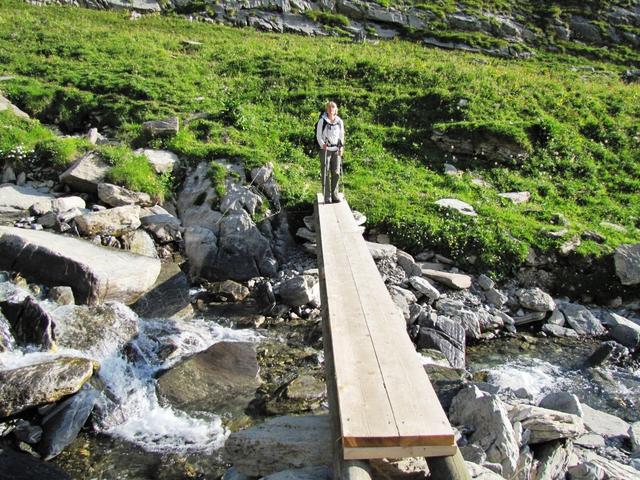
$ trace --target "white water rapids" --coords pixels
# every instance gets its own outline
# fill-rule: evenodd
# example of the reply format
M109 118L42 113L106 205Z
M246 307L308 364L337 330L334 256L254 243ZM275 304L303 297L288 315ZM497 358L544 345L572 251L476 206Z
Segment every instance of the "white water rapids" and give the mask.
M62 356L80 356L97 360L101 365L98 375L104 384L107 395L99 402L96 426L99 432L115 436L136 444L150 452L198 452L209 453L222 447L228 433L222 424L220 416L209 412L203 412L196 417L160 404L156 391L154 376L158 371L167 369L183 358L203 350L220 341L240 341L257 342L261 338L252 330L234 330L200 318L182 321L139 318L124 305L116 305L118 313L129 321L137 322L139 333L130 345L135 354L126 356L122 351L120 338L110 338L108 332L88 349L83 351L61 348L53 354L25 349L11 352L0 353L0 369L11 369L36 363ZM162 355L160 348L170 344L173 350L168 356Z

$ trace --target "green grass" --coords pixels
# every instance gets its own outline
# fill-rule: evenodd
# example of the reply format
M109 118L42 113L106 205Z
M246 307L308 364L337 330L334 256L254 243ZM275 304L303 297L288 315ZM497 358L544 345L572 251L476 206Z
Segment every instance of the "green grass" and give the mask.
M504 273L518 266L530 246L553 251L563 242L546 237L553 213L561 213L570 221L568 237L590 229L607 237L604 245L585 240L579 248L580 253L602 255L619 244L640 242L638 227L640 215L640 85L620 82L619 76L629 65L539 52L532 60L508 61L480 55L429 49L414 42L400 41L354 44L348 39L269 34L187 21L177 17L151 15L132 22L125 13L58 7L39 8L10 0L0 0L0 75L15 75L16 79L0 82L0 88L21 108L45 122L58 122L66 132L83 132L92 124L134 147L169 148L191 163L225 158L244 161L249 167L272 161L287 207L308 208L320 187L313 126L326 100L336 99L347 128L344 186L350 205L368 215L370 225L387 229L399 245L413 251L436 247L459 259L477 257L476 266ZM477 142L491 135L517 144L529 153L526 161L502 162L480 154L466 158L439 150L430 138L435 128ZM141 122L171 115L180 115L184 128L173 138L148 140L141 135ZM473 219L442 210L433 203L443 197L455 197L472 204L480 216ZM530 190L533 199L527 204L514 206L497 195L502 191ZM444 162L454 163L466 173L456 178L442 175ZM605 220L625 226L626 233L615 232L599 224ZM182 40L202 42L200 49L186 48ZM478 176L491 185L488 189L472 182ZM192 113L204 113L203 118L187 121ZM595 73L574 67L593 66Z

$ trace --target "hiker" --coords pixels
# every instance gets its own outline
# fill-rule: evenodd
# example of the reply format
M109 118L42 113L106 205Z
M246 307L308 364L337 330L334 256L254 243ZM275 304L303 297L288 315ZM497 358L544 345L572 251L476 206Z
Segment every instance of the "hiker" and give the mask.
M316 131L317 140L320 147L320 154L321 174L324 199L325 203L336 203L341 201L341 197L339 193L338 188L341 171L341 163L344 150L344 125L342 119L337 115L338 109L335 102L329 102L326 106L326 112L322 114L317 124Z

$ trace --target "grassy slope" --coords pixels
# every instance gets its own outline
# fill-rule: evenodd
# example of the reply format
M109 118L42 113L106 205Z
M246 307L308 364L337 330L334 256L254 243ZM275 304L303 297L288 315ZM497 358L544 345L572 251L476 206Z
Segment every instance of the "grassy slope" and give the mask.
M19 106L47 122L55 121L69 131L84 131L90 125L106 128L135 147L147 143L140 135L140 122L175 113L185 119L193 112L206 112L209 118L192 121L171 141L150 143L172 149L192 160L237 157L251 165L273 160L288 206L308 204L319 187L312 125L326 99L337 99L348 129L345 188L353 206L367 214L372 223L392 227L398 243L414 249L436 245L456 256L476 254L485 265L500 271L519 263L531 243L546 250L562 243L545 237L553 213L562 213L569 221L570 234L593 230L607 237L604 245L584 241L580 248L583 253L602 253L623 242L639 242L640 192L640 86L620 83L617 76L626 66L591 62L595 74L571 67L585 64L585 59L545 55L529 61L507 61L475 55L427 49L415 43L401 41L357 44L344 40L268 34L189 22L176 17L149 16L130 22L127 14L58 7L37 8L10 0L0 0L0 75L16 75L0 86ZM455 179L441 174L443 162L453 160L435 149L429 139L434 124L475 132L492 131L514 138L533 153L523 165L500 165L481 158L458 163L467 173ZM441 211L432 203L439 198L452 196L473 204L480 216L474 219ZM530 204L515 206L497 196L498 191L529 190L533 195ZM626 234L599 225L603 219L626 226ZM496 188L480 188L470 181L478 175ZM198 40L203 46L183 44L183 40ZM461 98L469 102L460 108Z

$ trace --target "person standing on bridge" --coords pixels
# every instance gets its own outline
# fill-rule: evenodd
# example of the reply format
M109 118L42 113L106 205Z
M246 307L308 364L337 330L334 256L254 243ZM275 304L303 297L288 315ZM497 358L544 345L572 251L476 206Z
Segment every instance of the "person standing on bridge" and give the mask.
M342 119L337 115L338 109L335 102L329 102L326 106L326 112L321 115L316 127L316 135L317 141L320 147L320 159L322 184L324 199L325 203L335 203L340 202L342 198L339 193L339 183L341 172L342 157L344 152L344 125Z

